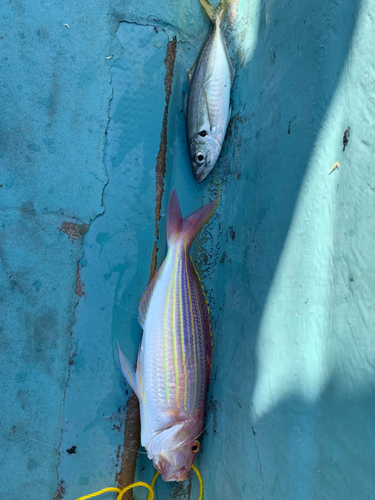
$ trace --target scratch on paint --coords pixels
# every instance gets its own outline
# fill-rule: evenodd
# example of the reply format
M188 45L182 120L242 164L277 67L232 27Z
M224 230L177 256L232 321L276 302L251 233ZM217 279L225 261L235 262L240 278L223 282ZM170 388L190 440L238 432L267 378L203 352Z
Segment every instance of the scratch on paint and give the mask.
M164 111L161 134L160 135L160 145L156 163L156 196L155 219L155 239L150 268L150 281L155 273L157 262L157 244L159 236L159 223L163 192L164 192L164 180L166 168L167 136L167 128L168 112L177 46L176 37L168 43L165 61L166 73L164 81L165 91L165 99L166 103ZM136 466L136 461L140 444L140 422L139 405L137 397L134 393L128 400L127 407L123 451L121 457L121 467L119 472L116 476L116 481L119 487L123 488L134 482ZM129 498L133 499L132 490L129 494Z

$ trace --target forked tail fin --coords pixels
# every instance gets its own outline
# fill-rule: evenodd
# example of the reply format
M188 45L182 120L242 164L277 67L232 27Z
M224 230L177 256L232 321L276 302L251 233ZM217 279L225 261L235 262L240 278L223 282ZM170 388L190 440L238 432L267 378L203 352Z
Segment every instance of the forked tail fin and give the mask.
M220 25L223 20L230 3L231 3L231 0L221 0L216 9L214 9L208 0L200 0L200 2L202 6L203 7L210 18L212 22L216 22L216 20L218 20Z
M189 248L198 234L207 222L215 210L219 202L220 196L220 183L219 185L218 194L215 199L211 201L193 213L182 219L181 210L176 190L174 189L171 194L168 207L167 232L168 247L180 235L185 240L187 248Z

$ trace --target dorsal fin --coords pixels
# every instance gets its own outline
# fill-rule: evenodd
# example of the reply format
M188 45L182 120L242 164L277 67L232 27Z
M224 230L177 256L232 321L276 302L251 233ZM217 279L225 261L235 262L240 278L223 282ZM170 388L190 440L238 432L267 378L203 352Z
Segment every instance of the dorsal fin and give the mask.
M154 276L150 281L143 295L139 304L138 313L138 320L142 328L144 327L144 323L147 311L153 292L155 286L158 280L163 264L161 266Z
M181 233L186 242L188 250L189 249L194 240L203 227L207 222L215 210L219 202L220 194L220 187L219 192L216 198L197 210L193 213L186 217L182 220L182 224Z

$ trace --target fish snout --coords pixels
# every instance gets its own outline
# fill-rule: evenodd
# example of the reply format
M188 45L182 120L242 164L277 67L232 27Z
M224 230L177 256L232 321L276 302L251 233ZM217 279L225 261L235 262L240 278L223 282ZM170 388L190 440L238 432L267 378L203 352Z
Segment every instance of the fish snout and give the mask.
M211 168L208 169L203 166L201 167L200 167L194 172L198 183L202 182L207 176L211 169Z
M176 471L177 470L171 470L167 471L163 474L161 473L162 477L165 482L175 481L178 482L186 480L188 476L188 472L190 472L184 467L182 467L182 468Z

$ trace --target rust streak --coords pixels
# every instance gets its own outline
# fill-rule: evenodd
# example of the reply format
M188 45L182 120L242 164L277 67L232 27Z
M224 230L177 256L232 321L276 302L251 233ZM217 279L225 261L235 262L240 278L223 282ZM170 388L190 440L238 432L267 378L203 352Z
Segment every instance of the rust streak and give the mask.
M123 451L121 455L121 465L120 470L116 475L116 481L119 488L124 488L134 482L136 467L136 461L140 444L140 421L139 404L137 396L133 393L129 398L127 402L126 415L126 421L124 437L124 444ZM133 499L133 495L132 490L127 493L129 498Z
M81 297L86 294L85 293L83 290L83 282L81 281L80 272L81 268L78 263L77 265L76 281L75 294L77 295L80 297Z
M165 98L166 104L165 106L161 132L160 137L160 145L156 163L156 196L155 219L155 239L151 262L150 275L150 280L152 279L155 273L157 264L157 245L159 237L159 224L161 207L164 190L164 179L166 168L167 136L167 125L169 104L174 67L177 45L176 37L168 43L167 52L165 60L166 72L164 83L165 89Z
M54 496L54 500L62 500L63 497L65 492L65 487L63 486L64 482L65 481L61 480L58 486Z
M150 270L150 279L152 279L155 273L157 264L157 244L159 236L159 223L163 192L164 192L164 180L166 168L167 136L167 130L168 112L172 83L177 44L176 38L172 38L174 39L168 43L165 61L166 73L164 81L166 106L165 106L160 137L160 144L156 164L156 197L155 220L155 241L152 256ZM140 422L139 403L136 395L132 394L127 401L126 420L123 451L121 457L121 465L119 473L116 476L116 481L119 487L123 488L135 481L136 461L140 444ZM131 490L128 497L133 499L133 494Z

